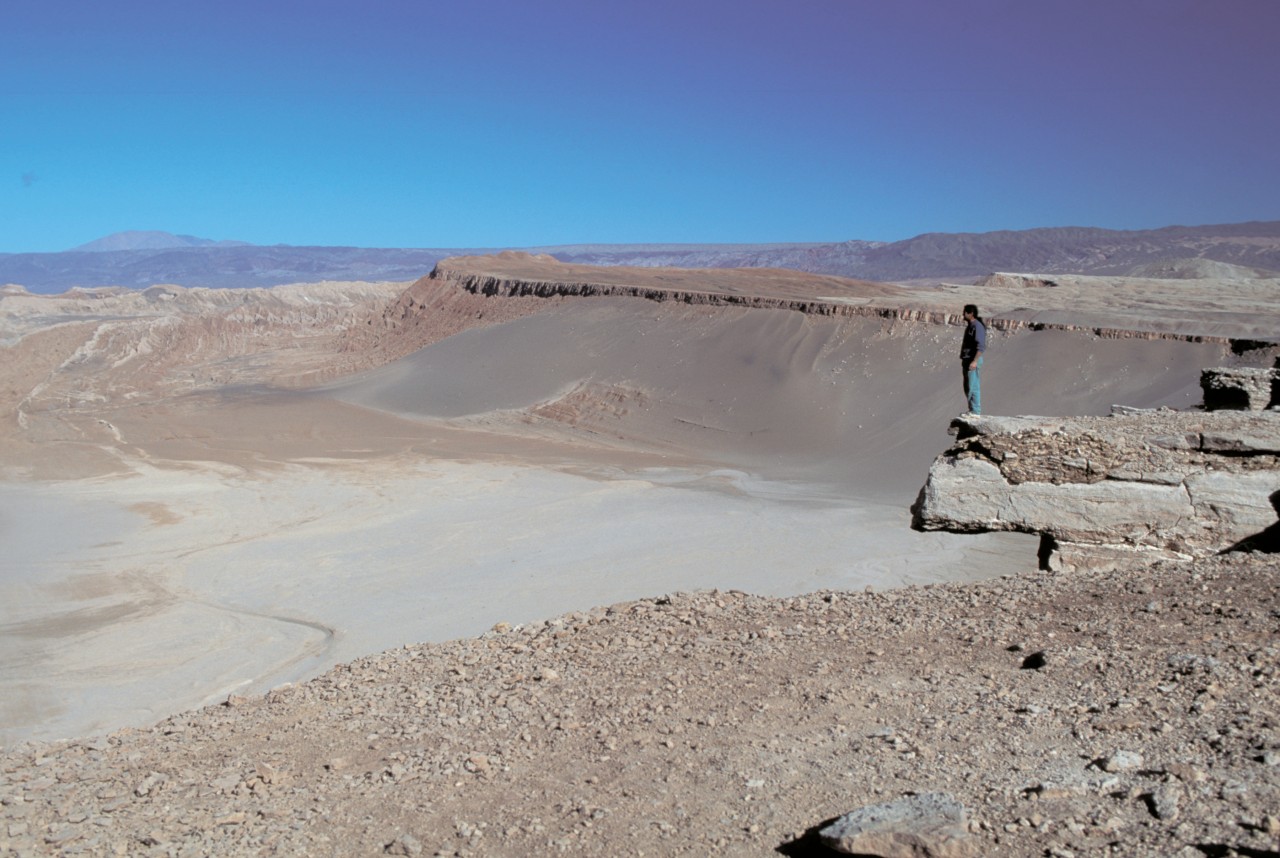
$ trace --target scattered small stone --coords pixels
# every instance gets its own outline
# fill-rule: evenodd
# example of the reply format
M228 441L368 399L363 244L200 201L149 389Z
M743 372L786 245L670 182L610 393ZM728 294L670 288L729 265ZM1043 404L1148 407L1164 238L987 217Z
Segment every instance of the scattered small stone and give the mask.
M723 614L708 614L708 596L673 594L667 606L619 607L597 619L515 627L505 636L417 646L344 666L296 688L278 704L230 712L221 705L182 716L182 733L166 725L114 735L109 742L17 746L0 752L0 852L20 854L378 854L403 855L596 854L624 842L627 854L741 854L822 839L805 831L818 803L843 794L890 804L923 775L982 817L966 819L967 840L943 843L934 854L1017 855L1182 855L1187 844L1230 843L1264 850L1279 833L1271 713L1278 709L1275 564L1237 554L1191 565L1154 564L1141 575L1014 575L1002 580L897 590L895 603L882 594L784 599L723 595ZM1010 678L1037 639L1050 647L1051 671ZM574 679L548 687L529 681L542 661ZM1156 625L1134 610L1157 597L1171 625ZM759 635L767 626L823 630L805 638ZM1193 717L1190 704L1203 696L1218 707ZM426 847L402 833L410 827L433 836ZM920 840L929 833L922 822L907 835Z
M1166 773L1175 777L1182 782L1190 784L1199 783L1203 782L1206 778L1206 774L1194 766L1184 763L1174 763L1167 765L1164 769Z
M1111 773L1128 772L1140 769L1145 761L1140 753L1126 750L1118 750L1101 760L1101 768L1105 771Z
M210 785L215 789L223 793L231 792L243 781L238 774L228 774L213 780Z
M404 834L394 840L385 846L384 850L385 854L407 856L418 856L422 854L424 849L420 841L411 834Z
M165 778L162 774L156 772L152 772L141 782L135 787L134 792L138 797L143 797L147 796L161 784L163 783Z
M1245 798L1250 792L1249 788L1245 783L1238 781L1229 781L1220 788L1219 794L1225 800L1233 801Z
M1171 785L1163 785L1148 796L1148 802L1152 812L1157 818L1167 821L1175 821L1179 815L1182 791Z
M67 843L77 838L81 832L77 828L70 826L63 826L49 833L44 839L47 844L58 846Z
M1048 657L1046 651L1037 651L1025 657L1021 664L1021 669L1028 670L1039 670L1045 667L1048 662Z
M936 858L967 858L978 854L977 844L970 839L964 806L950 795L939 793L923 793L881 804L864 807L846 814L821 830L818 835L824 844L835 851L847 854L877 855L883 858L913 858L917 856L932 856Z
M1058 800L1071 798L1083 795L1087 792L1084 784L1068 785L1063 785L1047 783L1040 783L1028 789L1027 794L1045 800Z

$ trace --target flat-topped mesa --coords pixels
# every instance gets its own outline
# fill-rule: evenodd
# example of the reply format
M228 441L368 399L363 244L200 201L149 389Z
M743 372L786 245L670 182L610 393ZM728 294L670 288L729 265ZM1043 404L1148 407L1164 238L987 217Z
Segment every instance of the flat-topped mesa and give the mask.
M961 417L957 442L934 462L914 509L916 529L962 532L1018 531L1042 535L1041 562L1047 569L1114 568L1157 559L1197 559L1235 548L1274 551L1280 548L1280 412L1179 412L1164 410L1116 413L1109 417Z
M456 257L440 261L430 275L432 279L447 281L473 293L494 296L621 296L690 303L729 304L794 308L822 314L824 308L905 296L906 290L894 285L798 271L762 268L724 269L688 269L655 267L599 266L564 263L549 256L508 251L492 256Z
M1010 333L1020 331L1071 331L1108 339L1169 340L1220 344L1238 348L1270 347L1280 341L1280 335L1271 324L1257 324L1257 312L1249 314L1249 323L1203 320L1204 313L1188 315L1183 310L1151 314L1151 299L1138 297L1144 312L1137 312L1105 288L1106 280L1093 277L1085 292L1110 296L1099 305L1097 297L1082 301L1079 283L1061 288L1028 288L1022 279L1009 288L947 286L915 288L798 271L765 268L705 269L582 265L561 262L550 256L507 251L496 255L455 257L442 260L410 290L421 299L448 287L486 298L535 298L629 297L692 304L787 310L820 316L880 318L889 324L900 322L951 325L962 323L960 308L974 299L983 307L989 329ZM1040 285L1054 287L1058 280L1045 280Z

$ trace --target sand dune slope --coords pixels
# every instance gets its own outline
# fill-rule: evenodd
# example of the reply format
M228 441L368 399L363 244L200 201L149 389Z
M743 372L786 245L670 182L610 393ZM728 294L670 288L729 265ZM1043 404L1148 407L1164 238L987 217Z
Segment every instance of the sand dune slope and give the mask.
M697 456L773 476L839 482L847 493L900 497L917 491L932 457L945 445L948 420L964 408L958 360L959 327L855 317L837 318L774 310L684 306L616 298L595 298L554 305L544 312L501 325L470 330L390 364L322 389L340 400L411 417L522 435L553 434L582 442ZM1006 334L993 330L984 373L986 411L1007 414L1102 414L1113 404L1186 406L1199 401L1199 369L1225 360L1222 345L1162 340L1104 339L1066 332L1022 330Z

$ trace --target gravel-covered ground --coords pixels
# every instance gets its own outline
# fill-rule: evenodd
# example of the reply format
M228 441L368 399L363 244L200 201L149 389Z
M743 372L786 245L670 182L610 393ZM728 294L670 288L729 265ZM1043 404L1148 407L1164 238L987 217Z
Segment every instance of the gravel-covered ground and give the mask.
M676 593L443 644L406 647L337 668L313 681L176 717L154 727L69 743L17 746L0 756L0 854L173 855L822 855L815 828L846 811L913 793L945 792L965 805L972 855L1272 855L1280 848L1280 564L1269 554L1232 554L1190 565L1169 563L1129 572L1034 573L973 584L770 599L733 592Z

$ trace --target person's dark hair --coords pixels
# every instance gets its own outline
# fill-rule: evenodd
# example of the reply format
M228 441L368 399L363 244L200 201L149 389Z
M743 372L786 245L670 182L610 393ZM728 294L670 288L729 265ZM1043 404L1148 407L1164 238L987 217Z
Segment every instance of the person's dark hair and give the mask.
M964 306L963 312L967 314L971 313L979 322L983 322L979 314L977 306L974 304L968 304Z

